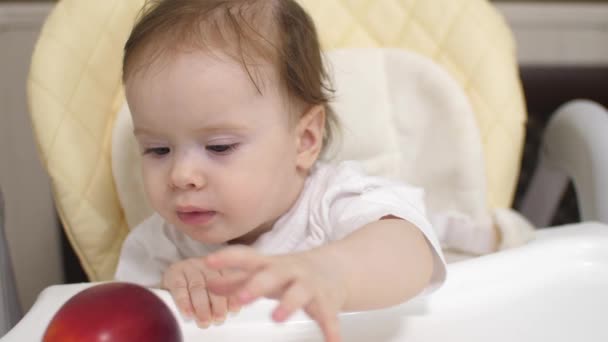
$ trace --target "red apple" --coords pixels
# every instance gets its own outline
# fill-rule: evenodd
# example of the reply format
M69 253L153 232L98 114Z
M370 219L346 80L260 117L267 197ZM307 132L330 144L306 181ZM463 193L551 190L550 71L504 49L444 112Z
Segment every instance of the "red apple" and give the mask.
M45 331L43 342L102 342L134 342L138 341L155 342L178 342L183 341L180 328L173 314L161 299L149 290L142 286L126 283L114 282L95 285L78 293L68 300L56 313Z

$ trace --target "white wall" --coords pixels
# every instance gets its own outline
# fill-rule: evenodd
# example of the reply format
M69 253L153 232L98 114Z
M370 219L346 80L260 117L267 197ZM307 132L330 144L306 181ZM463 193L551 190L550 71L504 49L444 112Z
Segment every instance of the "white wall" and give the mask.
M514 31L518 47L518 58L521 64L562 65L608 65L608 3L534 3L502 2L496 5L503 14Z
M43 19L49 11L51 4L24 4L20 5L0 4L0 185L3 190L6 203L6 221L7 237L14 266L20 301L24 309L28 309L42 289L50 285L63 282L58 224L52 202L48 179L40 164L32 134L26 100L26 79L29 67L31 52Z

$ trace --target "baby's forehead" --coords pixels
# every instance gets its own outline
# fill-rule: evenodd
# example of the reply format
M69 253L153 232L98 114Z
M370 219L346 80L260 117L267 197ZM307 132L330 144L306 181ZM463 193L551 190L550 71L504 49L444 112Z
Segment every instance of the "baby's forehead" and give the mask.
M282 108L284 112L290 112L290 102L276 72L276 68L269 62L261 60L249 65L245 68L240 62L222 51L211 51L192 50L179 52L158 60L144 71L132 76L126 84L127 96L129 100L139 103L152 101L163 94L172 94L181 102L186 99L195 106L215 106L218 110L235 106L248 106L273 104Z
M215 79L223 81L228 80L241 90L248 88L262 96L266 93L276 91L283 91L279 71L275 64L261 57L252 58L248 61L243 61L229 52L219 49L205 50L189 48L169 52L162 56L157 58L144 69L139 70L137 74L130 75L135 82L126 82L127 86L135 84L139 86L157 82L166 82L170 80L182 80L186 78L196 78Z

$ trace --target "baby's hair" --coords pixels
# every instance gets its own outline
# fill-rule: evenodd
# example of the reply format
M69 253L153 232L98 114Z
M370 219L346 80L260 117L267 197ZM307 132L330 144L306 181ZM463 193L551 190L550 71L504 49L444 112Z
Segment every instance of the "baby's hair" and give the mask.
M324 105L326 112L326 120L323 141L323 149L328 146L338 126L338 120L329 103L333 90L329 84L329 79L322 60L320 45L313 20L295 0L148 0L124 47L123 70L123 82L162 58L169 58L172 52L201 50L206 51L220 50L242 65L259 93L263 93L262 77L256 77L256 62L261 58L275 66L280 81L290 103L302 113L304 108L311 105Z

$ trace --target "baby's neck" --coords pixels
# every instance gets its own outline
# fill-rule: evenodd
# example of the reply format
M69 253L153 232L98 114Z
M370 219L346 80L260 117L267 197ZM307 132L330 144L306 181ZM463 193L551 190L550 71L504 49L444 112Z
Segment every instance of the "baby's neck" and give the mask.
M253 245L261 235L272 230L276 222L292 208L293 208L299 199L303 191L309 173L307 171L306 175L302 174L302 177L298 177L296 186L283 203L286 203L285 207L281 209L280 213L246 234L232 240L225 242L229 245Z

